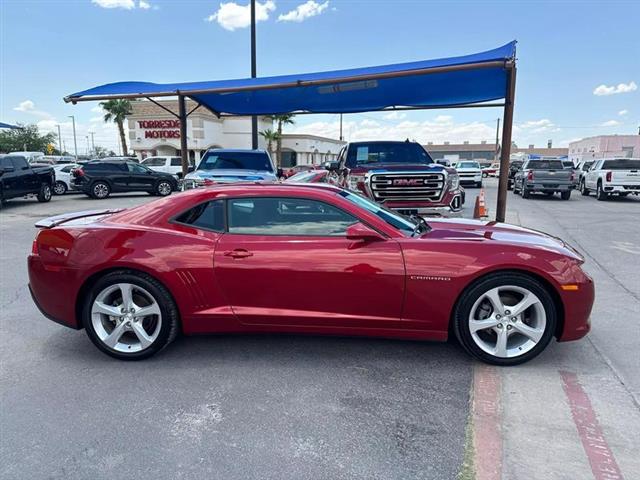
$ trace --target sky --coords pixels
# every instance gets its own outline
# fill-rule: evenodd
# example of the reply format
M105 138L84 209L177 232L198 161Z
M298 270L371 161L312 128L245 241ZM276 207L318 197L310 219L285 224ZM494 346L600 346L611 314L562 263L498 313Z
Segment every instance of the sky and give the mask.
M258 76L340 69L462 55L487 50L517 39L518 68L513 137L518 146L544 146L550 138L555 146L567 146L570 141L599 134L637 134L640 123L640 1L575 1L281 0L258 0L257 48ZM43 131L56 131L59 124L66 147L70 152L73 140L70 115L75 116L79 154L86 150L88 132L94 132L95 144L118 150L115 125L104 123L98 103L64 104L63 96L105 83L128 80L174 82L248 77L250 70L250 37L248 1L154 0L0 0L0 122L37 123ZM346 140L411 138L425 143L494 141L497 118L502 116L502 108L458 110L452 109L412 112L378 112L344 115L343 129ZM303 115L286 131L338 137L338 115Z

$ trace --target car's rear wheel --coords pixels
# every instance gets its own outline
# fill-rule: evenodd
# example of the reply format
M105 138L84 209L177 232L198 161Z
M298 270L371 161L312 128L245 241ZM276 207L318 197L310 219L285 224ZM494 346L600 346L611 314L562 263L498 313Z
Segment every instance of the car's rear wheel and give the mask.
M156 186L156 193L161 196L166 196L170 195L173 189L172 188L171 183L165 180L160 180Z
M583 179L580 184L580 189L581 195L585 196L589 196L589 189L586 187L585 182Z
M565 191L561 192L561 199L564 200L569 200L571 196L571 191L569 190L570 191Z
M66 193L67 189L67 187L65 183L61 181L56 181L53 190L54 194L58 195L62 195Z
M602 184L603 183L599 182L597 184L596 192L596 196L597 200L602 201L607 200L609 196L603 189Z
M42 203L48 202L51 200L52 194L51 186L49 184L43 183L42 183L39 191L37 195L37 200Z
M521 192L523 200L524 199L526 199L530 198L530 191L523 185L522 184L522 188Z
M98 280L92 287L88 295L83 308L82 321L89 337L100 350L113 357L123 360L138 360L150 357L168 345L178 334L178 311L172 298L165 288L157 281L148 275L126 271L117 271L108 274Z
M557 320L556 306L548 290L538 281L524 274L516 273L497 273L488 276L472 285L463 293L454 310L454 330L461 344L471 355L487 363L506 366L520 364L532 359L544 350L550 341L555 331Z
M110 194L111 190L110 186L106 182L98 181L93 184L91 188L91 196L98 199L103 199L107 198Z

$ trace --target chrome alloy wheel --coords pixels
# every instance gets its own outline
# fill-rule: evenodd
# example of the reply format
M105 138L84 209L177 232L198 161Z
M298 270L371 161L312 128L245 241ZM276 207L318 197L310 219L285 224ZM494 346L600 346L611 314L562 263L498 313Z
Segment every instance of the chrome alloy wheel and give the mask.
M540 299L531 291L523 287L512 285L506 285L490 289L478 298L471 309L468 320L470 332L473 340L480 349L493 356L500 358L513 358L525 354L534 348L542 338L545 332L547 321L545 309Z
M167 182L163 181L158 184L158 193L162 196L166 196L170 194L172 190L171 184Z
M97 183L93 188L93 192L96 198L105 198L109 195L109 190L108 186L103 183Z
M136 285L129 283L117 283L103 289L96 297L91 308L91 318L93 329L100 340L108 347L118 352L125 353L133 353L142 351L152 345L160 333L162 322L162 316L158 302L154 298L148 291Z

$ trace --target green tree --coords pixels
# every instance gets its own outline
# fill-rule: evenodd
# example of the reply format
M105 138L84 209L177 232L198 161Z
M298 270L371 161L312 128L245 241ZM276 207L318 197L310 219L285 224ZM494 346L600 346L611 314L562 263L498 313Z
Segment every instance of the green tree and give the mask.
M38 127L34 124L26 125L20 125L21 129L4 130L0 131L0 152L5 153L16 151L34 151L46 153L49 144L56 145L57 141L57 137L54 133L40 134ZM57 149L54 148L54 153L57 153Z
M277 162L277 166L279 169L282 165L282 132L283 126L289 124L291 125L295 123L294 118L295 114L281 114L279 115L275 115L268 117L276 122L277 128L276 151Z
M128 153L124 129L124 122L127 116L132 113L132 106L130 101L125 99L116 99L112 100L109 100L105 102L101 102L100 105L105 112L104 119L105 122L109 122L113 121L117 124L119 132L123 155L127 155Z
M279 137L278 133L273 131L272 129L268 129L260 132L258 133L264 138L267 143L267 149L270 154L273 154L273 143L278 141Z

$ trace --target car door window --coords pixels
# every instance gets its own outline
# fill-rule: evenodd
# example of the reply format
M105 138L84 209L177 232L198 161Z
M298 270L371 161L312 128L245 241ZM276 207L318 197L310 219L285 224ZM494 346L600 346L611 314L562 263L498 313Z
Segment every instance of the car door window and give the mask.
M26 160L22 157L12 157L12 159L13 165L16 171L21 170L28 167L28 164Z
M359 220L337 208L323 202L299 198L286 198L266 197L264 198L246 198L232 199L228 201L228 233L238 234L269 235L318 236L345 236L347 228Z
M11 158L7 157L2 157L4 158L0 158L0 166L4 168L13 168L13 164L11 160Z
M224 231L224 202L221 200L206 202L198 205L175 217L174 222L191 226L197 228L219 232Z
M142 165L133 163L127 163L127 167L130 173L137 174L145 174L150 171L148 168Z

